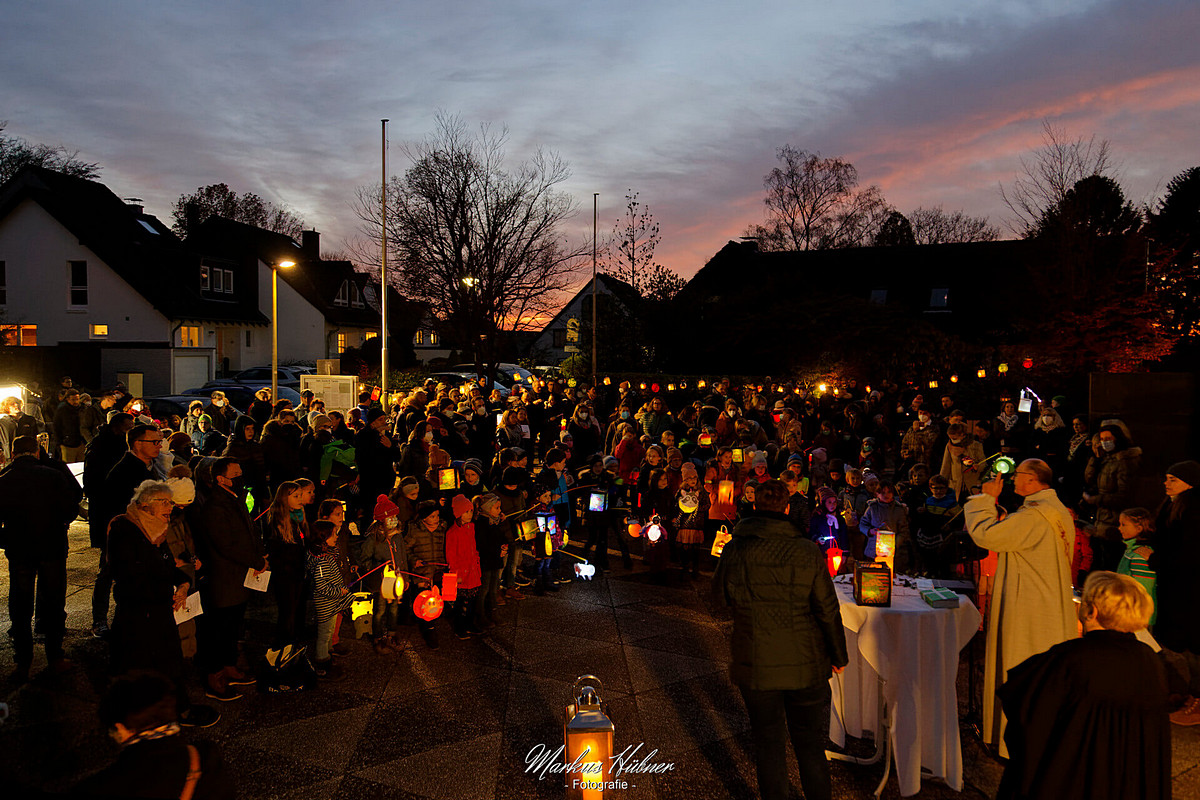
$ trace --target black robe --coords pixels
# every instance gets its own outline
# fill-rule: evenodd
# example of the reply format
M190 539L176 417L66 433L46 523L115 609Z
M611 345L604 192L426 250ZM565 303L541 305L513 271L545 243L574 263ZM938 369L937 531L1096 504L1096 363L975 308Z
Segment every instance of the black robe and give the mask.
M1011 756L996 798L1035 798L1104 800L1169 798L1171 794L1171 750L1166 675L1157 654L1131 634L1099 629L1035 655L1008 671L1008 680L998 691L1008 722L1005 739Z

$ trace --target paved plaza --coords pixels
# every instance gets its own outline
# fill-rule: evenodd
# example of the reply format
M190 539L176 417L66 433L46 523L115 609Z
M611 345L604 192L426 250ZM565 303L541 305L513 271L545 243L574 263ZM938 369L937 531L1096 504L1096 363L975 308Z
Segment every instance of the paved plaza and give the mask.
M404 628L407 645L395 655L377 655L366 640L348 639L353 651L342 660L347 679L292 696L259 694L250 686L244 699L218 705L224 718L212 729L184 731L186 737L219 741L243 798L370 798L472 800L563 797L560 776L526 773L526 756L541 744L554 750L561 741L563 708L575 677L589 672L599 676L616 730L616 750L644 743L640 756L657 749L651 761L675 766L661 775L628 775L629 789L613 796L635 798L748 798L757 796L744 706L726 674L731 623L709 601L709 579L653 581L636 559L633 573L620 568L589 583L576 583L549 597L531 597L500 609L502 624L484 637L459 642L442 622L440 649L429 651L413 626ZM106 681L107 647L90 636L90 597L97 551L88 548L85 526L72 526L66 648L76 667L63 677L38 676L45 659L39 647L29 685L4 685L3 696L11 715L0 726L0 768L7 779L6 796L17 787L60 792L113 757L116 749L95 720L98 698ZM1002 771L964 725L962 738L966 788L960 796L937 780L925 780L919 798L993 797ZM1174 797L1200 797L1200 729L1174 728ZM882 773L882 767L832 763L836 798L868 798ZM274 607L265 596L251 610L245 655L256 665L274 620ZM6 676L13 668L11 644L0 645L0 668ZM8 575L3 571L0 588L6 631ZM959 678L960 709L966 714L965 663ZM899 797L893 774L882 796ZM870 752L870 742L852 742L854 751ZM793 792L799 798L798 775L791 761Z

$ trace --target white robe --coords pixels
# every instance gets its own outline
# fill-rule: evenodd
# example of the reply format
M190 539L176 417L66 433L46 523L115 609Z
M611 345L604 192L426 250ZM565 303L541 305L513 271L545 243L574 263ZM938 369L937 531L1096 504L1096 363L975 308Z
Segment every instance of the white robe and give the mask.
M988 494L974 495L965 504L966 529L977 545L999 553L992 598L988 612L983 693L983 734L985 742L995 744L1003 757L1009 756L1003 738L1005 719L995 690L1006 681L1008 670L1032 656L1079 635L1071 578L1071 563L1074 550L1075 523L1052 489L1046 489L1027 496L1020 508L1000 521L996 503Z

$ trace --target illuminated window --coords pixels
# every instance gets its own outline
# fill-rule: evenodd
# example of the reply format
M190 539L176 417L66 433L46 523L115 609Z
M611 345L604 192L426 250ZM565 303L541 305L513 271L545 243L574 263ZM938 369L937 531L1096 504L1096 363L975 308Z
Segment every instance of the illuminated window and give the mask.
M202 291L206 291L210 290L210 270L208 266L201 265L200 270L200 287Z
M378 332L373 331L369 331L364 334L364 341L372 339L378 337Z
M182 326L180 329L180 347L197 347L201 346L201 330L199 326Z
M37 325L10 325L0 327L0 334L7 346L37 346Z
M430 331L430 344L433 346L437 346L439 342L439 334L435 331Z
M90 327L90 338L106 338L108 335L108 326L105 324L92 324Z
M413 341L414 345L424 345L424 332L420 330L416 330Z
M337 333L337 352L340 354L344 353L347 345L345 333Z
M86 307L88 303L88 270L86 261L69 261L69 307L74 308Z

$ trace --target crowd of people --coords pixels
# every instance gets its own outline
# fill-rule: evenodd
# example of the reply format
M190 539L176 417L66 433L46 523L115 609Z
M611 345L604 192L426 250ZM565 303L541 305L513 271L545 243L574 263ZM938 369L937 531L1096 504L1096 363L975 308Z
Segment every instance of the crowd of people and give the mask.
M342 677L347 612L356 591L372 596L370 640L379 657L394 651L402 626L415 624L428 648L436 648L447 623L414 615L413 597L433 586L454 597L444 616L454 637L486 636L506 604L568 588L589 561L599 574L610 568L610 547L628 569L640 568L686 580L714 567L713 541L742 521L763 516L755 493L769 485L771 511L818 546L843 550L843 572L874 558L879 531L894 532L896 572L977 580L984 611L998 576L983 524L969 525L966 498L992 494L1001 517L1038 490L1055 497L1072 521L1068 583L1080 587L1089 572L1111 570L1131 576L1156 598L1154 633L1194 677L1190 693L1200 697L1200 625L1184 573L1200 546L1197 462L1177 463L1166 478L1166 497L1156 514L1133 504L1142 455L1125 423L1070 413L1063 396L1019 410L1019 398L997 396L994 408L963 408L952 394L932 395L886 381L874 390L851 382L828 393L790 384L734 387L726 379L676 392L642 384L568 386L553 380L516 387L510 395L432 382L385 400L363 391L357 406L342 413L306 391L298 408L260 389L249 409L235 410L221 391L191 405L185 417L156 420L121 387L86 398L65 378L55 400L30 415L17 397L2 401L0 444L8 465L0 476L0 514L14 582L10 597L18 679L29 677L35 580L37 620L52 669L69 668L61 648L67 529L80 499L67 464L81 461L92 545L100 552L93 598L93 634L110 642L113 675L149 668L171 679L183 724L212 725L216 710L187 700L192 662L209 700L230 703L255 681L283 690ZM274 600L276 622L263 665L247 663L239 652L247 606L260 581ZM1028 491L991 479L1002 455L1024 465ZM177 625L175 617L198 591L204 613ZM1200 725L1200 701L1188 701L1177 721ZM296 673L309 646L313 676Z

